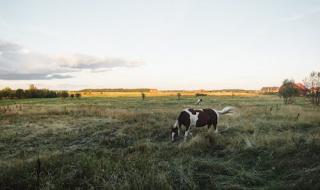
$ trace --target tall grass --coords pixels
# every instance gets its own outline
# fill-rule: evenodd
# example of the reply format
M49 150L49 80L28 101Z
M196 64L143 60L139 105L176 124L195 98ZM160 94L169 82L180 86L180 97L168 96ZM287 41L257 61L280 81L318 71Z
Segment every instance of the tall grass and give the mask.
M142 102L140 97L65 99L67 100L55 99L49 101L40 99L12 101L6 100L0 103L0 189L249 189L319 189L320 165L320 109L300 99L297 105L282 105L281 100L273 96L251 97L204 97L204 105L196 106L194 97L182 97L179 101L174 97L150 97ZM223 116L218 124L220 133L216 135L212 129L203 128L193 129L193 137L184 143L182 139L175 143L170 143L170 129L179 112L186 107L210 107L220 109L227 105L237 106L236 114L229 116ZM296 117L299 112L301 117Z

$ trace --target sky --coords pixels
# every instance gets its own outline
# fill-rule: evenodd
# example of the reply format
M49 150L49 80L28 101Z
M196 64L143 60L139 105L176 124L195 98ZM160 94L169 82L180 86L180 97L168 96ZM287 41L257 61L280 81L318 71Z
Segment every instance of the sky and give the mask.
M279 86L287 78L300 82L312 71L320 71L320 0L278 0L169 0L89 0L0 0L0 87L26 88L33 83L40 88L77 90L87 88L138 88L181 89L191 90L196 89L259 89L264 86Z

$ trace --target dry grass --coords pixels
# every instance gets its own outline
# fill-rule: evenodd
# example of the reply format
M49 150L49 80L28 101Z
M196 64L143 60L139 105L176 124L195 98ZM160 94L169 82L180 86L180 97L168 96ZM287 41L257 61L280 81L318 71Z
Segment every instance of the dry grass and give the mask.
M203 93L208 95L209 96L240 96L247 97L258 96L260 92L255 92L251 91L247 92L235 92L225 91L209 92L189 91L174 92L168 91L158 91L154 92L144 92L147 98L148 97L156 97L173 96L177 96L177 93L179 93L183 96L195 96L196 93ZM72 94L76 93L80 93L82 97L141 97L141 92L97 92L94 91L90 92L68 92Z
M204 97L204 106L195 106L196 97L182 97L181 101L173 97L151 97L144 101L139 97L97 98L65 99L4 100L0 101L0 189L167 189L306 189L319 188L320 160L320 108L311 105L303 99L298 99L296 105L282 105L281 100L273 96L245 97ZM211 107L221 109L227 105L235 106L237 110L233 116L223 116L219 124L220 133L216 134L204 128L193 130L193 136L185 144L181 140L176 143L170 143L170 128L180 110L186 107ZM296 118L298 112L301 117Z

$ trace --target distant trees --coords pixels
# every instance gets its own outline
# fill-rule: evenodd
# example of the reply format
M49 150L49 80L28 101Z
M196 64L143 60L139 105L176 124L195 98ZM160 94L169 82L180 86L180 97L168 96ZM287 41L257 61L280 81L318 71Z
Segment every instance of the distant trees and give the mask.
M1 91L1 93L3 98L8 98L13 97L11 96L12 92L11 88L7 87L5 88Z
M308 96L311 97L311 102L314 104L319 105L320 103L320 72L314 72L316 71L312 72L303 80L304 85L309 89L309 91Z
M56 91L45 89L37 89L35 85L30 85L29 89L26 90L22 89L12 90L11 88L7 87L1 90L0 91L0 99L6 98L7 99L14 99L33 98L55 98L60 97L65 98L69 96L68 92L66 91ZM78 97L82 96L77 94L74 96Z
M31 98L37 98L42 97L39 95L44 93L41 93L41 91L37 89L35 85L31 84L29 87L29 90L27 90L28 97Z
M296 86L294 80L285 79L283 82L283 83L279 90L279 95L284 99L284 103L286 104L290 104L293 103L293 98L299 95L299 90Z
M67 91L61 91L60 93L59 91L59 96L64 99L65 98L69 97L69 95Z
M74 98L80 98L81 96L81 94L80 93L76 93L74 94L70 94L69 97Z
M207 96L207 94L201 93L196 93L195 95L196 97L203 96Z
M21 99L25 97L25 93L23 89L17 89L15 94L16 98Z
M75 96L76 98L80 98L81 96L81 94L80 93L76 93Z

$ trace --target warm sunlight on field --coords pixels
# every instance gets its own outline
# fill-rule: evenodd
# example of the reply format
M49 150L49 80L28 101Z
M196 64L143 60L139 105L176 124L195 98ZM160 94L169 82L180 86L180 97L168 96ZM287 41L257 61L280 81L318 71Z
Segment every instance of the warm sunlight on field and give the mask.
M219 189L226 190L297 190L320 189L320 0L169 0L0 0L0 190L195 190Z
M208 96L239 96L248 97L257 96L261 93L257 91L239 92L226 91L212 92L192 91L177 91L173 92L167 91L158 91L156 92L145 92L143 93L147 96L146 97L169 96L175 96L179 93L183 96L194 96L198 93L203 93L207 95ZM141 97L141 92L98 92L93 91L89 92L80 92L82 97ZM74 91L70 91L69 94L74 94L79 92Z
M284 105L281 99L276 96L241 97L237 96L203 96L203 105L195 105L196 96L182 96L180 100L173 96L150 97L143 100L139 97L97 97L30 99L12 100L6 99L0 101L0 189L162 189L293 189L312 189L319 186L320 136L320 107L311 104L304 98L297 98L295 105ZM172 144L170 130L181 109L188 107L221 109L228 105L235 106L236 112L232 115L224 115L219 122L219 135L212 130L208 131L206 127L193 130L193 136L184 143L182 139Z

